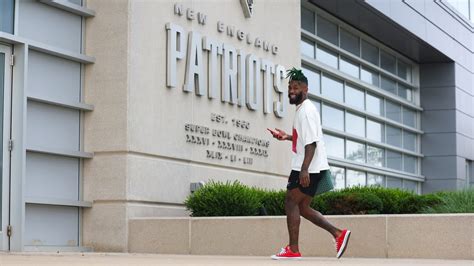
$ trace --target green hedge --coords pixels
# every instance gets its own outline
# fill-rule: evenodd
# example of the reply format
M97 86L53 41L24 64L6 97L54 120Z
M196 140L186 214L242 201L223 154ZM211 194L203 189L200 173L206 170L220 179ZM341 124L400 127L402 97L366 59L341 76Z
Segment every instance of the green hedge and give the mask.
M325 193L314 198L310 206L324 214L394 214L417 213L436 213L467 212L474 213L474 189L458 192L447 192L423 195L419 195L399 189L392 189L373 186L366 187L353 187ZM186 208L190 211L192 216L245 216L268 215L285 215L284 205L286 190L270 191L246 186L237 181L224 183L211 181L200 189L189 196L185 202Z

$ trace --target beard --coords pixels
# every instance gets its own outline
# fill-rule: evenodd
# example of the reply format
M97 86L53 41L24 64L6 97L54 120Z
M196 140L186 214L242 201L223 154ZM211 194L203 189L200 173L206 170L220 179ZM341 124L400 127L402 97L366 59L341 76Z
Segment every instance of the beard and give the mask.
M301 102L303 98L303 93L300 93L296 95L295 96L293 99L289 96L288 95L289 99L290 104L294 104L296 105L300 103L301 103Z

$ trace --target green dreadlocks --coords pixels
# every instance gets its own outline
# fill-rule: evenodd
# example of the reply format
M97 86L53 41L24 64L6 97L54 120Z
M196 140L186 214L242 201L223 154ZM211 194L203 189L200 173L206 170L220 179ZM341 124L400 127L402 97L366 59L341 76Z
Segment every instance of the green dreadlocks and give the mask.
M293 68L287 71L287 75L286 78L289 78L289 81L298 81L302 82L306 84L308 84L308 81L306 77L303 73L301 69L296 69L294 66Z

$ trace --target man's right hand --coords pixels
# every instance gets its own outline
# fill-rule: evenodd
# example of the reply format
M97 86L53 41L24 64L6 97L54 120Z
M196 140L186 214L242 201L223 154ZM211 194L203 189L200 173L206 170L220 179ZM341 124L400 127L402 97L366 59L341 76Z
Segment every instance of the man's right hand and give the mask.
M289 139L289 135L284 131L280 129L276 128L274 130L267 128L268 132L269 130L270 132L274 138L275 138L282 141L283 140L287 140Z

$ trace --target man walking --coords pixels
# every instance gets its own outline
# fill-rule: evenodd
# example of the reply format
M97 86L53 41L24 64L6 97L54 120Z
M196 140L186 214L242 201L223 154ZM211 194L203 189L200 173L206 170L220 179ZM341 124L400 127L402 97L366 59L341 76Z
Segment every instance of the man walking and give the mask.
M347 229L341 230L332 225L323 215L310 207L310 203L315 195L318 185L324 171L329 171L319 114L312 102L307 98L308 88L308 82L302 71L294 68L288 71L287 79L289 77L288 95L290 104L296 105L296 112L294 120L292 134L290 135L279 129L272 130L268 129L275 138L282 141L287 140L292 141L292 161L291 166L292 170L288 180L285 207L289 237L289 244L277 254L272 256L272 259L300 259L301 255L298 244L300 221L301 216L332 234L336 243L337 258L341 257L346 249L349 238L351 232Z

